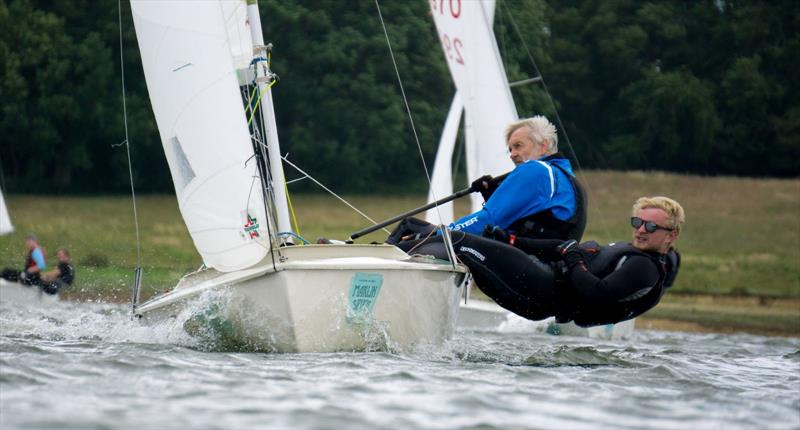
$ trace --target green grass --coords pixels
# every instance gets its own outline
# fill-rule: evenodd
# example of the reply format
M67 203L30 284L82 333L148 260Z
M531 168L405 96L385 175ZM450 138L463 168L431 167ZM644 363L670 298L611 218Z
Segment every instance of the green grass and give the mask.
M658 324L657 320L667 320L671 322L690 323L700 330L720 332L743 332L795 336L800 336L800 298L767 299L763 297L721 296L704 296L677 294L673 293L665 295L660 304L641 318L642 326L646 327L655 320L655 327L666 328L662 325Z
M677 245L684 259L673 293L741 295L800 298L800 180L787 180L705 177L659 173L587 171L580 176L588 186L590 202L589 222L584 240L593 239L601 243L629 239L631 232L628 222L632 202L641 195L667 195L681 202L686 209L687 221ZM48 260L52 265L56 249L61 246L69 247L77 264L78 276L76 291L83 295L106 294L124 297L138 259L131 199L127 196L79 197L55 197L12 195L6 197L16 231L0 238L0 266L21 266L25 234L35 232L46 249ZM137 196L145 295L173 286L179 277L198 268L202 263L194 248L178 211L175 197L169 196ZM329 195L292 195L302 235L312 241L320 236L342 239L371 223ZM347 200L376 220L381 220L424 203L424 196L379 197L375 196L348 196ZM369 235L358 242L382 241L387 233L380 231ZM464 198L456 204L456 214L466 214L467 202Z

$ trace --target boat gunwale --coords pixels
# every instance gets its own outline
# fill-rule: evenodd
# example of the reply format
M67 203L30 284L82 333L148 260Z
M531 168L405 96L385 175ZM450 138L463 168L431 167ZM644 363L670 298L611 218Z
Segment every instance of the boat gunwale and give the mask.
M382 257L322 257L307 259L288 259L282 262L276 260L273 264L269 256L256 265L250 268L232 272L219 272L211 268L207 268L188 274L181 278L172 290L152 297L137 307L135 314L139 316L145 313L182 300L205 290L233 285L273 273L285 271L297 271L301 270L318 271L356 271L360 270L369 271L377 270L384 271L396 271L405 270L443 272L466 275L469 271L461 262L454 265L447 261L417 256L413 256L403 253L407 258L401 259L394 259ZM209 277L192 284L192 278ZM458 282L454 288L459 288L462 282Z

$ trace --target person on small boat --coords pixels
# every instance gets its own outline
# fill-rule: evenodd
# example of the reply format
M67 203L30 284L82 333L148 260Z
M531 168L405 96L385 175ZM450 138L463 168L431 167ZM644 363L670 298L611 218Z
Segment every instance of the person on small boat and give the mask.
M0 274L0 278L13 282L18 282L27 285L39 285L41 282L41 273L46 267L44 252L39 244L35 235L31 233L26 238L26 245L27 251L23 270L8 268L4 269Z
M452 232L453 247L459 260L468 266L479 288L502 307L528 319L539 320L555 316L558 322L574 321L578 325L586 327L620 322L640 315L655 306L674 281L680 266L680 256L674 247L685 218L684 209L675 201L666 197L641 197L633 205L631 224L633 228L631 243L616 242L604 247L592 241L579 245L575 240L564 241L548 239L512 238L506 231L489 226L484 233L486 237ZM410 254L433 255L440 258L447 258L440 237L398 244Z
M41 288L45 293L53 295L68 287L73 283L75 275L75 269L71 261L71 257L67 248L60 248L57 252L58 265L52 270L42 274Z
M481 210L458 219L447 227L451 230L480 235L487 225L493 225L510 232L516 237L567 239L580 240L586 223L586 203L584 191L574 176L570 162L558 152L558 138L555 126L543 116L536 116L511 123L506 130L506 143L509 154L516 166L501 183L487 175L475 180L471 186L472 192L481 192L486 202ZM435 226L415 218L406 218L385 241L394 245L403 240L423 237L435 231Z

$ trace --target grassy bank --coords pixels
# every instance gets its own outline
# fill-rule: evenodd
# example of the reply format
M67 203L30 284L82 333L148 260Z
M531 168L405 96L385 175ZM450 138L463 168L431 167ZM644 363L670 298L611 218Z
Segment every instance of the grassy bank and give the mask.
M640 195L668 195L681 202L687 211L687 221L678 245L683 257L683 265L675 286L662 304L648 315L654 319L684 321L721 329L727 327L748 331L769 331L771 326L780 333L800 333L800 181L702 177L659 173L588 171L581 176L589 188L590 216L585 238L604 243L630 238L628 220L631 203ZM174 196L138 196L141 252L138 258L132 207L130 197L50 197L11 195L6 197L16 231L0 238L0 266L20 266L25 234L30 231L37 233L52 263L57 247L69 246L78 265L78 283L72 295L126 300L133 268L139 259L145 269L144 294L171 287L180 276L199 267L201 263L180 216ZM343 238L370 223L337 200L323 195L292 195L302 235L312 241L318 237ZM400 197L350 196L348 200L374 219L381 220L424 203L424 196ZM706 297L734 297L746 299L739 308L752 310L753 315L733 310L731 303L723 301L704 302ZM385 232L376 232L364 238L364 242L384 240ZM782 303L784 311L776 312L774 307L758 305L765 300L769 303ZM467 213L465 199L456 205L457 214Z

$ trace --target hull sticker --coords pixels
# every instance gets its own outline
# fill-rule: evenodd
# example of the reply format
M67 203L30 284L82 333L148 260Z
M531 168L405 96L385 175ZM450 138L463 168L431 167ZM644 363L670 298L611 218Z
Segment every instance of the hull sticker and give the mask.
M380 292L383 280L382 274L372 273L357 272L352 279L349 291L348 300L349 306L347 312L347 321L351 323L368 323L372 321L372 315L375 302Z

